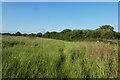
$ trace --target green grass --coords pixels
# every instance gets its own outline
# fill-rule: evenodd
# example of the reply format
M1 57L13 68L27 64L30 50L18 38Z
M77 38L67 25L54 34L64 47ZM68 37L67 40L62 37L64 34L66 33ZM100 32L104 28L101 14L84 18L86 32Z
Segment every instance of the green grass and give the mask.
M40 38L41 39L35 38L33 39L25 37L17 37L7 36L3 36L2 45L2 77L5 78L51 78L88 78L86 77L93 78L116 78L118 74L117 75L118 65L118 48L117 44L100 43L92 42L87 42L83 41L79 42L71 42L59 40L48 39Z

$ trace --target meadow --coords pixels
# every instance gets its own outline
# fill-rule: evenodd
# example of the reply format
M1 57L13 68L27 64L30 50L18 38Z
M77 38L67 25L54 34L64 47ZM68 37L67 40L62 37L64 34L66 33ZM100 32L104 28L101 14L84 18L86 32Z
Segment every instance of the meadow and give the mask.
M80 41L76 42L72 41L67 41L51 39L41 38L35 38L16 36L3 36L2 39L2 77L5 78L114 78L118 77L118 72L117 74L118 68L118 44L112 44L108 43L91 41L92 42L86 41Z

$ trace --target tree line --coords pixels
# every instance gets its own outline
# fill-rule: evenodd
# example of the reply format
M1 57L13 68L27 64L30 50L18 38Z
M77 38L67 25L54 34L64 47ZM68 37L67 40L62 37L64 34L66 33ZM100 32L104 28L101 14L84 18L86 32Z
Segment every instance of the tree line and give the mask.
M43 34L40 32L36 34L35 33L27 34L25 33L23 34L19 32L17 32L14 34L6 33L2 33L2 35L6 35L17 36L24 36L39 37L46 38L57 39L64 40L73 41L84 40L84 39L88 40L92 40L97 39L97 40L104 39L120 39L120 32L115 32L113 27L110 25L101 25L103 26L99 26L101 27L94 30L84 30L76 29L78 30L64 29L63 31L59 32L54 31L52 32L47 32Z

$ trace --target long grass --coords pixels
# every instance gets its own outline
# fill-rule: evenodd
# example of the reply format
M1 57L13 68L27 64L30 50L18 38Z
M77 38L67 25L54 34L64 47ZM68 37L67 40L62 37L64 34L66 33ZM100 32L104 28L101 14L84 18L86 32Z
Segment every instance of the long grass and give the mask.
M2 79L2 35L0 35L0 79Z
M117 44L113 44L98 42L100 43L92 42L83 42L85 41L77 42L69 42L60 40L56 40L40 38L36 38L32 39L25 37L19 37L3 36L2 47L2 77L5 78L115 78L119 75L117 74L118 68L118 48Z

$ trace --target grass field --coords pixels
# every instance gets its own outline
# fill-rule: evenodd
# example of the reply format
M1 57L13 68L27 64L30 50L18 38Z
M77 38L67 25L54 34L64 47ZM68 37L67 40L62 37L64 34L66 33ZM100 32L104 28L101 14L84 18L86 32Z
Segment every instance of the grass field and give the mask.
M117 44L112 44L100 42L99 43L95 42L88 42L84 41L78 42L73 42L58 40L49 39L39 38L18 37L8 36L3 36L2 45L2 77L5 78L51 78L115 78L119 75L117 74L118 68L118 48Z

